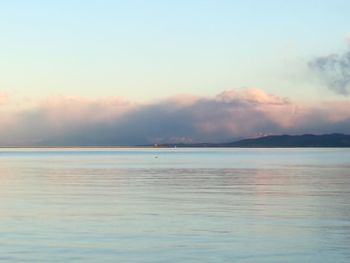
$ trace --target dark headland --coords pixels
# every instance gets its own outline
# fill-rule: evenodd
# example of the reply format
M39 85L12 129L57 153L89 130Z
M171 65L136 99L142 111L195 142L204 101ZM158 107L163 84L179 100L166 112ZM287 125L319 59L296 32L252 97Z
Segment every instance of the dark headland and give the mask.
M163 144L157 145L160 147L221 147L244 148L291 148L314 147L320 148L329 147L350 147L350 135L340 134L329 134L319 135L305 134L303 135L282 135L266 136L257 138L245 139L232 142L224 143L205 143L183 144Z

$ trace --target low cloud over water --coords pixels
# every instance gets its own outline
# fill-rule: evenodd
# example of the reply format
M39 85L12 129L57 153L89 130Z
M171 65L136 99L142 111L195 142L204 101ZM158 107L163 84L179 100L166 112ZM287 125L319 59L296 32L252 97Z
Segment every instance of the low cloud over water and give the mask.
M92 99L73 97L50 97L40 103L34 108L15 113L1 112L0 145L5 146L26 146L55 145L59 146L68 145L72 146L105 145L134 145L160 143L225 142L244 137L253 137L258 135L269 134L332 133L330 132L350 133L350 110L346 101L331 101L323 103L304 103L292 101L287 98L269 94L259 89L231 89L211 97L203 97L192 95L181 95L146 104L138 104L117 97L97 99Z

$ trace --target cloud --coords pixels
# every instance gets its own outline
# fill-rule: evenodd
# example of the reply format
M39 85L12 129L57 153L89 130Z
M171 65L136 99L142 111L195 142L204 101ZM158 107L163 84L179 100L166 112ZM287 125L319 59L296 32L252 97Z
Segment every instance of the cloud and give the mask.
M5 92L0 92L0 105L4 105L4 104L8 103L9 99L9 95Z
M347 33L345 39L346 44L350 45L350 33Z
M80 97L53 96L45 99L35 108L16 113L10 113L4 114L7 118L0 122L1 126L0 131L0 145L25 145L68 145L89 144L86 135L90 133L90 130L94 130L98 127L106 127L120 118L125 112L129 111L134 107L131 103L117 97L113 97L98 99L91 99Z
M83 124L105 122L113 121L126 111L131 109L133 105L129 102L118 97L113 97L98 99L90 99L82 97L51 96L53 97L46 98L39 106L41 111L45 112L47 120L53 125L57 127L64 125L69 125L78 126Z
M321 80L326 84L329 89L339 94L346 96L350 94L350 50L342 54L332 54L327 56L315 58L308 63L309 68L315 73L316 73Z
M264 104L279 105L283 105L289 103L289 101L287 98L279 97L274 95L268 94L262 90L254 88L255 89L251 89L237 90L233 89L224 91L216 96L218 100L226 101L227 102L238 101L247 103L252 104Z
M5 146L89 146L138 145L158 143L222 142L264 134L286 134L338 132L350 133L350 110L347 102L331 102L316 104L310 104L294 102L282 97L269 94L259 89L231 89L212 97L203 97L191 95L182 95L147 104L135 104L120 98L111 98L91 99L72 97L51 97L44 100L35 108L18 113L8 114L6 123L0 120L0 145Z

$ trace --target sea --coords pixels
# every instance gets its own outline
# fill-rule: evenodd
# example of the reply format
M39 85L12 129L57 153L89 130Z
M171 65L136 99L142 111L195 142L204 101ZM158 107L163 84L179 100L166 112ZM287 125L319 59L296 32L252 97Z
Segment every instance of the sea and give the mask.
M350 263L350 149L323 148L283 149L193 148L92 148L4 149L0 150L0 262L165 262L169 263L192 262L267 262Z

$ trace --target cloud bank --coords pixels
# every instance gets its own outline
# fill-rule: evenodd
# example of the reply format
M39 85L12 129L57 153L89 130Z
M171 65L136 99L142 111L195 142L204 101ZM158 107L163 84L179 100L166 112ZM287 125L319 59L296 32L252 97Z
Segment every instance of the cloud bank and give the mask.
M259 89L249 89L239 90L231 89L212 97L204 97L189 95L182 95L147 104L139 105L117 97L113 98L91 99L71 97L51 97L43 101L35 108L16 113L0 112L0 146L97 146L138 145L162 143L227 142L242 138L253 137L268 134L333 133L331 132L350 133L350 109L346 101L336 101L319 104L309 104L294 102L289 99L269 94Z
M320 79L326 84L329 89L339 94L348 96L350 93L350 50L342 54L334 54L322 57L315 58L308 63L310 69L317 74Z

